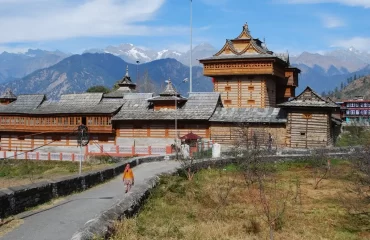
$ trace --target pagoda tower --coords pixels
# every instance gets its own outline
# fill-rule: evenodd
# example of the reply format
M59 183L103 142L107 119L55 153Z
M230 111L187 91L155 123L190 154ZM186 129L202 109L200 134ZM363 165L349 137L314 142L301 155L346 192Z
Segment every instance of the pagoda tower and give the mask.
M210 58L202 59L200 61L204 66L204 75L212 77L214 85L214 92L220 92L224 107L233 108L257 108L276 107L276 104L284 102L290 98L295 96L295 89L298 85L298 79L299 69L290 66L288 54L282 55L275 54L267 48L266 44L257 38L252 37L247 24L245 24L239 36L231 40L227 39L222 49Z

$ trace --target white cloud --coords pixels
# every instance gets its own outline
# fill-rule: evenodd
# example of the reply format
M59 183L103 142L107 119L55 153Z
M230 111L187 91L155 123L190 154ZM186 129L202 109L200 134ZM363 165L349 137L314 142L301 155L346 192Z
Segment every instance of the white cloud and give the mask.
M346 48L353 47L360 50L365 51L370 51L370 38L362 37L352 37L354 38L337 40L332 43L331 47L341 47Z
M311 4L330 3L336 3L349 6L355 6L359 7L370 8L370 0L281 0L286 3L297 4Z
M14 53L24 53L28 51L28 48L24 47L12 47L1 45L0 46L0 54L5 51L5 52Z
M187 27L179 26L147 26L145 23L155 18L156 13L160 8L164 4L165 0L88 0L81 1L57 0L52 1L40 0L0 0L0 4L5 8L13 14L0 14L0 28L3 34L0 39L0 43L23 42L42 41L82 37L88 37L138 35L170 35L183 34Z
M335 28L342 27L346 25L344 20L338 17L330 15L325 14L320 16L323 23L324 27L329 28Z

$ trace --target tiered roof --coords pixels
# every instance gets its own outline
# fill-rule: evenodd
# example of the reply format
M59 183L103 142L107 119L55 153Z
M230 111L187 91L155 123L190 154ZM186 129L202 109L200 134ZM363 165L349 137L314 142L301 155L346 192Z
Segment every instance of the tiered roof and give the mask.
M17 98L10 89L6 89L6 91L0 96L0 100L16 100Z
M136 89L136 84L132 82L130 75L129 77L128 64L126 68L126 73L125 75L118 83L119 88L116 90L112 92L105 94L104 97L111 98L122 98L125 93L129 93Z
M111 120L173 120L177 119L180 120L208 120L212 115L216 109L221 104L220 97L220 93L212 92L201 93L199 92L191 92L185 104L179 107L178 111L173 111L160 110L154 111L154 109L150 107L150 99L138 98L129 102L124 104L121 109Z
M183 102L187 100L186 98L182 97L180 93L178 92L177 91L173 85L171 80L167 80L166 82L167 84L163 92L160 93L159 96L154 97L150 99L148 99L149 102L164 101L173 101L177 100L179 102Z
M221 50L211 57L202 60L234 59L255 58L279 58L287 63L288 59L288 56L284 54L276 55L271 51L267 48L266 44L257 38L253 38L249 30L247 22L243 27L242 32L236 38L232 39L227 39L225 44Z
M280 107L285 107L283 108L292 107L300 107L327 108L339 108L339 105L335 104L331 99L325 99L322 97L309 87L307 86L306 88L301 94L294 98L289 101L279 104L277 105Z

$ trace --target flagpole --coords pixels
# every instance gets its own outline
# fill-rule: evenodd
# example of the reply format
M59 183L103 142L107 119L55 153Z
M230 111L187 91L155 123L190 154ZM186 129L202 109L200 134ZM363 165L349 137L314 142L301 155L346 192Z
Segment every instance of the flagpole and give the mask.
M190 80L189 84L190 82L189 91L191 94L192 90L192 0L190 0Z

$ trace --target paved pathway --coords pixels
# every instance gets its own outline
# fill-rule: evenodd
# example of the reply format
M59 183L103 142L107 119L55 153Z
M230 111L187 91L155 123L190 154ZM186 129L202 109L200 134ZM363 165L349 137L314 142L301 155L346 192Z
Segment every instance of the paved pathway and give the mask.
M71 238L73 234L87 222L101 212L108 209L115 203L124 197L124 186L122 182L122 176L120 175L112 180L104 184L92 188L83 192L67 197L67 202L61 204L42 212L30 216L23 219L24 223L4 236L0 237L1 240L67 240ZM163 161L159 162L144 163L132 169L135 176L135 185L143 183L144 179L152 177L157 174L173 169L180 166L179 162L171 161Z

